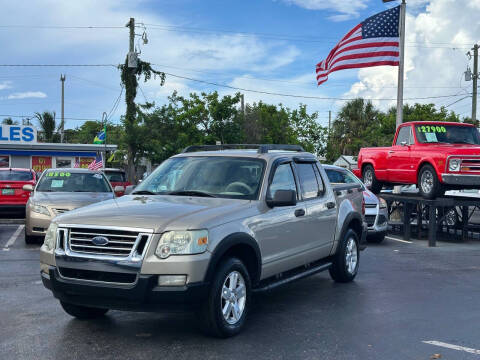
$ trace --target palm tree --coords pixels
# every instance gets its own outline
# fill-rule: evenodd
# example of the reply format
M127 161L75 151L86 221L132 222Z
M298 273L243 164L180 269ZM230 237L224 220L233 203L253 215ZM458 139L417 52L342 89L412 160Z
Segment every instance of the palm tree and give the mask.
M2 122L3 125L18 125L18 121L14 120L10 117L6 118L4 118Z
M57 113L45 111L42 113L35 112L35 116L38 121L41 131L43 134L43 140L46 142L54 142L54 134L57 129L57 126L55 118L56 114Z

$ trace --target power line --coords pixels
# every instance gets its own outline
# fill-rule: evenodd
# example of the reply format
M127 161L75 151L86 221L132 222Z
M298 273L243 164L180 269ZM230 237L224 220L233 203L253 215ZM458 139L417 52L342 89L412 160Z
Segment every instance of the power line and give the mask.
M460 99L456 100L456 101L445 106L442 106L446 108L459 102L465 99L470 98L472 97L469 95L467 96L466 96Z
M125 29L125 27L123 26L73 26L51 25L0 25L0 29L17 28L22 28L43 29Z
M174 74L165 72L165 74L173 77L185 79L191 81L208 84L214 86L227 88L235 90L270 95L287 97L296 98L311 99L322 100L333 100L348 101L355 100L355 98L326 97L299 95L279 93L259 90L248 89L207 81L202 80ZM453 94L451 95L446 95L425 97L407 98L403 100L421 100L441 98L448 98L457 96L461 96L457 94ZM393 101L397 98L365 98L365 100L386 101Z
M112 64L0 64L0 67L118 67L118 65Z

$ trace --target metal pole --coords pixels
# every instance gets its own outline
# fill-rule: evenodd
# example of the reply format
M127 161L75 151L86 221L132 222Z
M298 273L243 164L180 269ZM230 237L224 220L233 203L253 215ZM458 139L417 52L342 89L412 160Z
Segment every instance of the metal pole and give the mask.
M103 166L104 170L106 168L107 150L107 139L106 126L107 116L108 116L106 112L103 112L102 116L102 120L103 128L105 134L104 145L104 157Z
M62 84L61 87L61 135L60 133L61 139L61 143L65 142L64 141L64 89L65 75L61 75L60 80Z
M479 45L475 44L472 50L473 50L474 54L473 77L473 82L472 103L472 123L476 125L476 121L477 99L477 84L479 75L478 68L478 51Z
M407 1L402 0L402 3L400 7L399 32L399 58L398 75L397 98L397 108L396 127L403 123L403 95L404 73L405 33L406 2Z
M135 23L135 19L131 17L128 25L129 27L129 52L134 52L134 39L135 33L134 35Z

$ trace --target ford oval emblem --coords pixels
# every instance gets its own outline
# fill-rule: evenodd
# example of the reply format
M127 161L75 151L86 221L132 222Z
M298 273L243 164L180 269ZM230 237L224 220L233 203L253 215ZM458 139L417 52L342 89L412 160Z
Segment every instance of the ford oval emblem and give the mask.
M108 238L107 238L103 236L97 236L91 239L91 240L94 245L100 246L104 246L108 244L109 242Z

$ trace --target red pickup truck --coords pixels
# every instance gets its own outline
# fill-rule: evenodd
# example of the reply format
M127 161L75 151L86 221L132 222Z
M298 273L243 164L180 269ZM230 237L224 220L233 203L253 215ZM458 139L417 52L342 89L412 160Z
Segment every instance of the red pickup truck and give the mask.
M358 158L358 169L353 171L357 176L362 177L366 186L376 193L380 192L383 185L400 184L416 184L420 193L424 198L431 199L442 195L446 190L455 189L480 189L480 135L478 130L472 125L464 123L446 122L409 122L398 126L392 147L361 148Z

